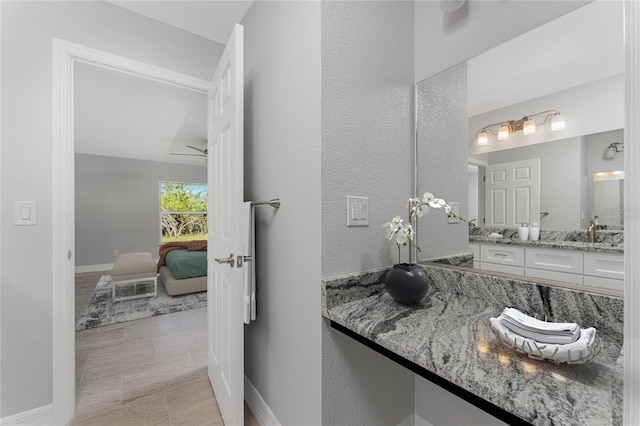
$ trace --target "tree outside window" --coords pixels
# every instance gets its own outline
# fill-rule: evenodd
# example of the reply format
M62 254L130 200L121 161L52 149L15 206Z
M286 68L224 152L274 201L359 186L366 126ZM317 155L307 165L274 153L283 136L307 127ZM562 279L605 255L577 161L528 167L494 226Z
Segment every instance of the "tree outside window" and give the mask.
M206 240L208 231L207 224L207 185L171 182L160 182L161 243L180 241Z

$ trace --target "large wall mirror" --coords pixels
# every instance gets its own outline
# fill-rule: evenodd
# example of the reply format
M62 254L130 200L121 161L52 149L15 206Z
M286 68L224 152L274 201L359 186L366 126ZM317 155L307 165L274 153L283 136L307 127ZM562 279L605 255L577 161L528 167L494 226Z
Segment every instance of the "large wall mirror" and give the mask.
M624 39L622 2L598 1L588 4L467 61L418 83L416 88L417 116L417 194L427 190L452 201L460 201L461 211L478 226L497 226L514 227L521 223L538 223L542 229L584 230L597 215L601 229L623 229L624 141ZM523 160L539 163L537 179L538 191L536 202L524 213L497 224L490 221L495 200L486 200L486 172L496 165L520 164ZM445 169L451 178L437 189L427 183L436 180L434 174ZM445 247L451 239L447 233L456 234L453 239L457 245L458 231L445 228L438 237ZM551 121L557 111L564 118L565 126L559 130L551 130ZM530 115L536 125L534 134L524 135L523 126ZM497 133L503 124L509 124L509 139L500 140ZM487 140L478 145L478 135L491 124L487 131ZM438 257L438 252L428 252L419 257L425 259ZM419 246L429 246L429 241L418 241ZM509 211L518 210L518 206L508 206ZM534 115L551 109L548 114Z

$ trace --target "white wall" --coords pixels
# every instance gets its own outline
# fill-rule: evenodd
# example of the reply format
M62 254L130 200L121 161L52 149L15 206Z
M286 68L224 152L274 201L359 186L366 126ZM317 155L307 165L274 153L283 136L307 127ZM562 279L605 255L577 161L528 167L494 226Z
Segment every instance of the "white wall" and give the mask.
M112 252L115 248L120 253L145 251L150 252L157 258L160 241L159 182L166 181L192 183L207 183L207 166L194 166L79 154L75 154L75 206L76 266L97 265L112 263L114 259Z
M321 145L320 96L320 2L259 2L253 4L242 22L245 28L245 200L260 200L280 197L282 204L278 211L266 206L256 210L257 321L245 328L245 373L282 424L321 424L321 321L320 300L321 216L322 206L320 172Z
M624 129L617 129L617 130L587 135L587 173L606 172L624 170L624 151L618 152L613 159L608 159L603 156L609 145L615 142L624 142Z
M1 335L1 378L2 396L0 416L5 417L52 403L52 220L52 107L52 38L56 37L202 78L211 78L220 52L220 45L132 13L105 2L1 2L1 99L2 143L1 186L2 218ZM18 200L34 200L38 202L38 226L13 227L13 203Z
M568 139L498 151L488 154L488 164L491 165L534 158L540 158L540 211L549 211L548 216L533 219L544 229L585 229L588 222L587 200L582 197L586 173L586 137L575 137Z
M327 1L322 4L322 276L327 277L385 267L396 263L396 247L388 242L382 224L406 210L406 201L412 194L412 154L413 30L413 3L388 1L362 2L339 2ZM334 330L325 322L323 329L323 424L357 424L380 425L396 424L413 414L413 374L378 354ZM370 227L346 228L346 195L369 197Z

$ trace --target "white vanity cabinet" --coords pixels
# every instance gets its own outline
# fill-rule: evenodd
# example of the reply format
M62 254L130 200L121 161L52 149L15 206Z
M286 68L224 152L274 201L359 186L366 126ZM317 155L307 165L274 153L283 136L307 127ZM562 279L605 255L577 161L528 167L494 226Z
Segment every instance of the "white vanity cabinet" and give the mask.
M622 291L624 287L624 262L622 253L610 253L575 250L517 246L513 245L470 243L469 247L474 257L474 268L507 273L529 277L566 282L586 286Z
M624 258L623 254L611 253L585 252L584 255L584 285L623 291L624 287Z
M524 247L520 247L507 245L480 245L480 253L481 269L491 270L495 271L520 275L524 275Z
M557 249L535 248L527 247L525 259L525 276L560 281L583 285L583 252Z

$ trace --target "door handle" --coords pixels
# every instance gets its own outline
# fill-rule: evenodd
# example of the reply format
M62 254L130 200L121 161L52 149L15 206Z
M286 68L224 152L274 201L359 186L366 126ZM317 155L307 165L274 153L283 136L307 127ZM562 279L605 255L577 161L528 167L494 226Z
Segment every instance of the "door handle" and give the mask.
M248 262L253 260L253 258L252 256L248 256L238 255L237 258L237 267L241 269L244 263L244 262Z
M214 260L220 264L228 264L231 266L229 267L234 267L235 263L235 259L233 253L232 253L226 258L215 258Z

